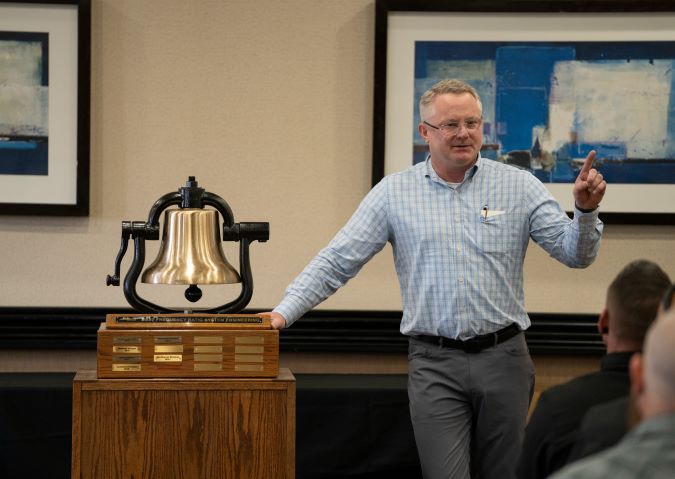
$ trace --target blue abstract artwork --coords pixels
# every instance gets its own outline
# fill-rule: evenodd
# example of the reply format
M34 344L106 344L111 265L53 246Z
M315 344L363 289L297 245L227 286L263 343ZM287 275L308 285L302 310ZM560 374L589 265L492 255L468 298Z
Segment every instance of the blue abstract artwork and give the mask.
M462 79L475 87L482 99L484 123L482 156L530 170L543 182L554 183L573 182L588 152L595 149L598 153L595 165L609 182L632 184L675 184L675 42L495 42L417 41L415 45L415 102L425 90L438 81L447 78ZM415 103L416 122L413 127L413 162L423 161L427 149L416 131L420 111Z
M49 102L48 33L12 32L0 31L0 175L48 175Z

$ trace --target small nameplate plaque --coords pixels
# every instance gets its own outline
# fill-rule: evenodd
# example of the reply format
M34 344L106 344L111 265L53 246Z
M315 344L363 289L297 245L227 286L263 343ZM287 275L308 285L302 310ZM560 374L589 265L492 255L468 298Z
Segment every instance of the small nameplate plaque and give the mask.
M235 344L263 344L264 342L264 337L260 336L238 336L240 337L235 337Z
M181 344L182 342L182 337L180 336L157 336L154 338L154 342L160 344Z
M153 350L157 353L182 353L183 351L183 345L155 345Z
M113 356L111 360L115 363L141 363L142 361L142 357L140 356Z
M222 353L223 351L223 346L221 345L195 345L194 348L194 352L195 354L200 353Z
M194 339L194 343L196 344L200 343L201 344L222 344L223 342L223 337L221 336L195 336Z
M194 361L211 362L222 362L223 360L223 355L221 354L195 354L194 357Z
M261 355L251 355L239 354L235 354L235 362L250 363L262 363L263 361L263 356Z
M113 354L114 353L137 353L135 354L141 353L141 347L139 346L125 346L115 345L112 349Z
M112 371L115 372L124 372L141 371L141 364L112 364Z
M113 344L141 344L141 341L142 342L140 337L132 336L118 336L113 338Z
M154 357L154 362L182 362L182 355L180 354L155 354Z
M260 355L264 354L264 346L246 346L239 345L235 346L235 354L260 354Z

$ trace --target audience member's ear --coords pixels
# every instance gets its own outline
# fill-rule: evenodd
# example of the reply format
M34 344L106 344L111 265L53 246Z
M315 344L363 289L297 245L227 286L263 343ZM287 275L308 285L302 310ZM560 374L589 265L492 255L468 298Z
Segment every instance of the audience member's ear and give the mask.
M597 325L598 331L602 336L603 343L607 344L607 339L606 337L609 331L609 311L605 308L601 313L598 319Z
M629 366L629 372L631 383L631 387L630 394L638 413L642 415L642 398L645 387L644 380L644 362L642 354L637 352L632 355Z

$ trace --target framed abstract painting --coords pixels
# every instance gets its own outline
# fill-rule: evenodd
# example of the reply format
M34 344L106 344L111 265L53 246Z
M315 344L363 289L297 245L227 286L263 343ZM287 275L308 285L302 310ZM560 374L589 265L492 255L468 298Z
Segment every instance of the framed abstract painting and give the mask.
M541 180L567 211L573 210L572 185L587 154L594 149L597 153L595 165L608 182L608 190L601 208L601 219L608 223L643 224L675 224L675 28L675 5L671 2L606 2L596 1L510 2L475 2L379 0L376 5L376 40L373 163L373 184L384 176L426 159L426 146L418 134L419 114L417 102L421 94L436 82L446 78L460 78L475 87L483 104L483 157L528 170Z
M90 0L44 2L32 1L8 2L0 1L0 215L44 215L87 216L89 211L90 29Z

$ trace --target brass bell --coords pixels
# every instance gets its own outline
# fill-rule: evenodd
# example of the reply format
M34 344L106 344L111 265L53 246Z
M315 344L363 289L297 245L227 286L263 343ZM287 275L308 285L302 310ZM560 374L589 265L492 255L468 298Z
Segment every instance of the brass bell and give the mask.
M241 277L226 259L222 250L217 211L208 209L194 208L172 209L164 211L164 227L158 255L154 262L144 271L141 279L143 283L188 285L207 284L222 284L241 283Z

